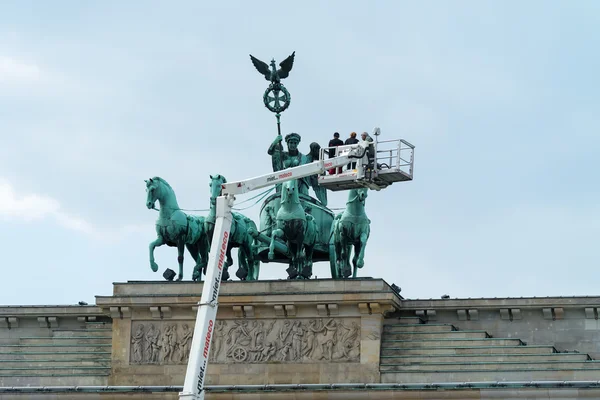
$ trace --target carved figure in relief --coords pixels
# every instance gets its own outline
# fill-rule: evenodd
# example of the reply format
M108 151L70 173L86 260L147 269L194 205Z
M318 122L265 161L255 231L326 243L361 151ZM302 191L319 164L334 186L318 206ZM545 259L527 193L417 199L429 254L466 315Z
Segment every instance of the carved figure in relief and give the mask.
M147 363L151 362L152 358L152 342L151 340L154 328L154 324L149 324L148 328L144 334L144 357L142 361L146 362Z
M325 335L321 342L322 352L323 353L321 357L326 359L329 361L333 360L334 348L336 344L336 335L338 328L336 321L333 319L329 319L325 324L323 328L325 329Z
M167 363L172 360L173 355L174 351L174 342L173 338L174 332L173 330L174 326L172 325L167 325L164 330L163 334L162 334L160 346L162 351L161 361L164 363Z
M227 323L224 321L217 320L215 326L213 342L211 349L211 356L213 357L213 361L217 359L220 353L222 346L224 337L226 333L225 331Z
M171 334L169 338L170 356L170 361L172 361L176 360L176 353L178 349L177 330L178 327L177 324L173 324L172 326L171 324Z
M159 363L160 349L161 349L159 341L160 337L160 330L155 328L154 324L151 324L150 327L149 341L150 341L151 350L150 363Z
M297 320L293 326L292 331L292 340L293 356L293 360L302 360L302 346L303 342L304 330L301 324L301 321Z
M144 343L144 325L140 324L137 328L135 332L132 336L131 340L133 352L133 361L136 363L141 363L144 359L143 355Z
M281 328L278 336L283 346L286 343L292 328L290 321L285 320L283 324L283 327Z
M250 333L248 331L247 327L248 321L234 321L234 327L230 329L227 334L228 338L226 343L230 345L231 348L239 344L246 344L250 343L251 339Z
M317 320L312 320L307 329L307 350L305 350L305 353L308 358L314 360L321 360L323 353L321 339L320 341L322 335L318 335L319 333L323 333L325 330L322 319Z
M264 327L264 322L262 321L255 321L253 325L254 325L254 327L252 331L252 338L250 346L253 347L257 347L262 346L264 339L265 334Z
M360 343L361 329L359 324L353 321L345 325L342 319L329 319L262 320L216 321L210 355L212 362L258 363L279 362L293 363L307 362L356 361L360 356ZM193 332L189 323L169 323L165 321L153 322L149 321L143 324L136 322L132 328L130 357L132 364L180 364L188 360Z
M346 328L343 324L340 325L349 331L342 340L342 351L344 356L350 359L354 359L358 354L357 350L359 346L360 328L356 322L352 322L350 328Z
M312 353L315 346L315 335L317 331L316 326L317 328L317 321L313 319L314 320L310 320L307 328L304 342L303 351L303 356L311 358Z
M188 359L189 357L191 342L193 331L189 328L187 324L182 324L182 335L179 342L180 354L179 361L183 361Z
M290 342L286 342L280 350L279 353L279 361L287 361L289 356L292 345Z
M274 342L269 342L264 346L259 359L258 361L263 362L268 362L276 353L277 348L276 347L273 343Z

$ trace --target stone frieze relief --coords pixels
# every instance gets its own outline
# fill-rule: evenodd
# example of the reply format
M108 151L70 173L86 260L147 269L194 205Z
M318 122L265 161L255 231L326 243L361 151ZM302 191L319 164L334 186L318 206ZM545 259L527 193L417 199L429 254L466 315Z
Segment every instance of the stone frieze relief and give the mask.
M237 320L217 320L214 330L210 354L210 363L309 363L332 362L357 362L360 358L360 327L358 318L321 318L317 319L277 319ZM189 356L193 331L193 321L132 321L130 360L130 364L186 364Z

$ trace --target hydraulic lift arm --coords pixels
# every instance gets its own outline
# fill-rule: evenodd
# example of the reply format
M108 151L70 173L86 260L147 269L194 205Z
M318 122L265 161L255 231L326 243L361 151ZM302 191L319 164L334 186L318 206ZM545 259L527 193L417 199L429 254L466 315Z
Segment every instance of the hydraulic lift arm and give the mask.
M187 369L183 389L179 394L180 400L204 400L204 381L206 376L211 343L215 327L218 304L218 297L221 281L222 271L225 260L232 220L232 209L236 194L241 194L287 181L323 173L328 169L343 166L356 159L364 157L367 143L361 142L347 154L325 160L322 154L320 160L307 164L241 181L222 184L222 195L216 199L216 220L204 284L197 314Z

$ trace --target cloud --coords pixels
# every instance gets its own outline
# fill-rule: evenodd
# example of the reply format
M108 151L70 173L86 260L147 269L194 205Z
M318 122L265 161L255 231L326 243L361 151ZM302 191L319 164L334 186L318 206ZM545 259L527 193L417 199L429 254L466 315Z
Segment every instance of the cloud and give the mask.
M54 219L58 224L68 229L91 235L95 235L95 230L91 224L80 218L68 214L61 210L60 204L57 200L47 196L36 194L18 195L11 184L5 181L0 181L0 217L8 219L20 219L29 222L36 220L41 220L49 217Z
M20 220L27 222L38 221L48 218L52 219L61 227L77 232L82 233L94 239L101 240L107 242L117 242L124 239L128 236L142 233L153 232L153 224L125 224L117 228L101 229L97 226L79 217L69 214L62 209L59 201L51 197L38 194L31 194L23 195L17 194L12 185L8 182L0 179L0 219Z
M10 57L0 56L0 82L7 82L11 83L18 82L27 82L38 81L41 77L42 73L40 67L34 64L27 63L23 61Z
M0 182L0 216L8 218L17 218L29 221L42 219L47 216L59 213L60 203L52 198L35 194L26 195L19 198L13 188L8 182Z

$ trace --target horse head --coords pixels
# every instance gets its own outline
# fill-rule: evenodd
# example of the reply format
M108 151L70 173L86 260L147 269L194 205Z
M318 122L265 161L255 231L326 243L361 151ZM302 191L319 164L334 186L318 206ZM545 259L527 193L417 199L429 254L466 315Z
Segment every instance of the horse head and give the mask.
M145 180L146 186L147 197L146 202L147 209L151 209L155 208L155 203L159 198L160 194L160 190L159 181L155 178L150 178L149 180Z
M298 184L298 180L292 180L282 183L282 193L281 202L284 203L288 202L295 203L299 204Z
M368 189L366 188L360 188L358 189L353 189L349 191L347 204L354 203L352 202L358 201L364 206L366 198L368 197Z
M359 201L364 204L366 199L368 196L368 188L361 188L357 190L357 196Z
M211 189L211 199L215 199L221 195L222 189L222 184L227 183L227 182L226 178L221 175L218 174L214 176L210 174L211 183L210 181L209 185Z
M176 197L173 189L165 180L157 176L145 180L147 193L146 206L150 209L154 209L157 200L161 205L161 209L164 204L167 204L170 209L178 209Z

